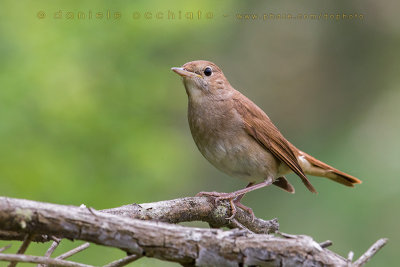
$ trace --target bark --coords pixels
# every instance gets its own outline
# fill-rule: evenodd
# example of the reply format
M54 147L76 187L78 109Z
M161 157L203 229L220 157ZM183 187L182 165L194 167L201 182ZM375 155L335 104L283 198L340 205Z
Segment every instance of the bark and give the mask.
M0 239L25 239L28 233L32 241L47 241L55 237L60 238L77 239L117 248L138 256L155 257L163 260L176 262L188 266L234 266L251 265L274 266L352 266L351 262L318 244L311 237L286 235L277 236L264 233L277 231L277 222L258 219L251 221L251 216L240 210L236 220L229 222L224 218L229 217L229 210L227 202L217 205L211 200L207 198L186 198L139 205L135 204L102 211L98 211L91 208L59 205L19 199L0 197ZM201 220L209 222L213 226L225 226L230 227L243 226L242 230L236 229L230 230L195 228L172 224L179 222ZM370 259L377 250L370 249L373 253L368 256ZM158 221L147 221L150 219Z

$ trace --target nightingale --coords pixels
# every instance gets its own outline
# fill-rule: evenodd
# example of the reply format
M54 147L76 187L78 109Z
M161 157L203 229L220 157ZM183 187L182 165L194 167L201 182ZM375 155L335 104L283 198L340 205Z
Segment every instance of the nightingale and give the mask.
M309 191L317 193L305 174L326 178L352 188L355 184L361 184L360 180L320 161L298 149L287 140L272 122L265 112L245 96L233 88L219 67L210 61L199 60L186 63L181 67L175 67L171 69L183 78L183 82L188 98L188 120L192 136L201 154L216 168L230 176L240 178L248 182L246 188L230 193L208 192L201 192L196 195L214 197L216 201L229 200L231 207L232 216L227 219L234 219L237 206L248 212L254 217L252 209L243 205L240 201L245 193L270 185L275 185L291 193L295 192L294 188L289 182L284 175L294 172L302 181Z

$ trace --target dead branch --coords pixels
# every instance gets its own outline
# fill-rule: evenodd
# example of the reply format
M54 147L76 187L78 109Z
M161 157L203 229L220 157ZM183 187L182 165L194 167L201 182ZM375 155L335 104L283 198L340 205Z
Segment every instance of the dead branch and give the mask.
M10 248L12 245L11 244L6 246L5 246L1 248L0 249L0 253L1 253Z
M119 267L124 266L142 257L141 255L130 255L123 258L110 263L102 267Z
M0 261L22 262L31 263L37 263L53 265L57 266L74 267L94 267L94 266L68 261L58 259L54 259L41 256L36 256L17 254L0 254Z
M227 227L233 229L239 226L233 221L225 220L231 216L230 209L230 204L226 201L216 204L212 199L204 197L187 197L178 199L149 203L139 204L131 204L116 208L103 210L101 211L111 214L125 216L136 219L157 221L171 223L175 224L183 222L200 221L207 222L213 228ZM268 221L258 218L254 218L245 211L238 209L235 218L238 223L244 227L255 233L273 233L280 229L276 218Z
M55 258L58 259L65 259L74 255L84 250L90 246L90 243L87 242L83 244L63 254Z
M27 233L22 244L19 249L18 248L17 254L24 254L30 244L33 237L33 234L31 234ZM15 267L17 264L17 262L13 262L15 261L9 263L8 267Z
M355 267L359 267L364 265L387 243L388 239L386 238L382 238L377 241L352 265Z
M123 216L135 219L158 221L177 224L176 223L195 221L203 221L208 223L213 228L218 228L225 227L233 229L238 227L239 225L255 233L274 233L279 229L279 225L277 219L267 221L257 218L253 219L249 214L239 208L235 217L236 221L229 221L224 218L231 217L229 202L221 202L217 204L211 199L204 197L188 197L177 199L151 203L137 204L132 204L110 209L102 210L102 212ZM26 234L16 231L3 231L0 227L0 240L23 240ZM47 234L33 236L33 242L47 242L55 238ZM2 200L6 201L8 198L0 197L0 201ZM80 208L87 209L86 206L82 205Z
M90 208L50 204L26 200L0 197L0 239L2 233L8 233L3 236L9 240L11 236L19 239L27 234L38 236L50 240L52 235L61 238L76 239L121 249L136 256L126 258L125 261L134 260L142 256L155 257L162 260L178 262L183 265L210 266L266 265L271 266L349 266L348 260L322 247L310 237L289 235L278 236L252 233L248 230L228 230L194 228L171 224L184 221L201 220L209 222L212 226L233 226L223 218L229 217L228 203L215 205L212 200L205 198L188 198L137 205L129 205L114 209L99 211ZM238 222L253 231L270 232L271 228L266 228L266 221L256 219L253 226L250 217L247 222L245 212L238 210ZM45 257L29 258L35 256L19 255L13 255L6 260L54 264L51 260L59 260ZM163 221L159 222L139 220L137 218ZM382 245L374 247L373 251L377 251ZM4 258L6 254L0 254ZM324 241L323 245L329 244Z

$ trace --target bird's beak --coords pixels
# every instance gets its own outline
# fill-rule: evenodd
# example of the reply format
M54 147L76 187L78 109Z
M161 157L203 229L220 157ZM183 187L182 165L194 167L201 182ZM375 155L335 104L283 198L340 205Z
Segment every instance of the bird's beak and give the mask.
M174 67L170 69L179 75L183 77L190 77L188 78L193 77L202 78L202 76L197 74L193 72L188 71L183 68L175 67Z

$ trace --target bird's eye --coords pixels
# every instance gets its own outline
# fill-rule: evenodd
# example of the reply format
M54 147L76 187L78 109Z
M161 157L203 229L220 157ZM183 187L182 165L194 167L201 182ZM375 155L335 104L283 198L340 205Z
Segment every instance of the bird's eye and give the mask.
M212 69L210 67L206 67L204 70L204 74L207 76L210 76L212 73Z

